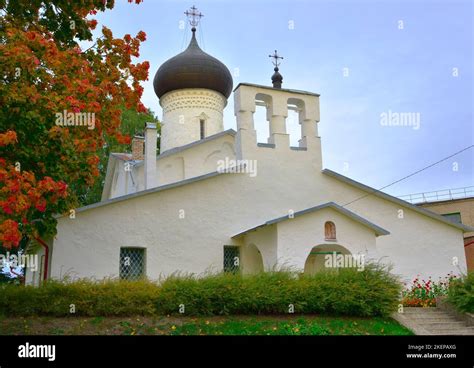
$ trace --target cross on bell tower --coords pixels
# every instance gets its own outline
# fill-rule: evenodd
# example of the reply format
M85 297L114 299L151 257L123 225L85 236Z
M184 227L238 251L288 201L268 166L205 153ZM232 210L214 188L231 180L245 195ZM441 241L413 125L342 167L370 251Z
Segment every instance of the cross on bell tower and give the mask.
M271 79L272 79L273 88L281 88L283 79L282 75L279 72L279 66L283 57L279 56L277 52L277 50L275 50L273 55L269 55L269 57L273 59L272 62L274 66L274 74L273 74Z
M196 30L196 26L199 24L200 20L204 15L200 12L199 12L197 8L193 5L191 8L184 13L188 18L189 23L192 27L192 30L193 34Z

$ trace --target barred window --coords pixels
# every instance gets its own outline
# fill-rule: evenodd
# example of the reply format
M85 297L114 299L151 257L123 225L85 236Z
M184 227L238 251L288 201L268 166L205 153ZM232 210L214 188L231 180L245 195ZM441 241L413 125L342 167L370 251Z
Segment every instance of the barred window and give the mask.
M239 271L240 267L240 254L239 247L235 246L224 246L224 272L232 272L234 273Z
M120 268L119 273L120 279L132 280L136 280L141 278L145 276L145 248L120 248Z

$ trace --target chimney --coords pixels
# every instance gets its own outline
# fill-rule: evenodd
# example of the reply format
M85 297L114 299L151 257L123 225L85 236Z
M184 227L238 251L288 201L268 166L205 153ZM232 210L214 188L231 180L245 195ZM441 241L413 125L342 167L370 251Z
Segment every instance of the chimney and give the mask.
M156 123L147 122L145 129L145 152L144 163L145 185L145 190L152 188L157 186L156 164L157 146L157 128Z
M132 160L143 160L144 158L144 152L145 138L142 136L135 135L132 139Z

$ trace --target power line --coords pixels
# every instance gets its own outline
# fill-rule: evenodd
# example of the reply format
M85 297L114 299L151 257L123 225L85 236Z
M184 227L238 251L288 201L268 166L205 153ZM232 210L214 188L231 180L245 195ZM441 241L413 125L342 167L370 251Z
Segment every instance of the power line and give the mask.
M438 161L412 173L387 185L379 189L376 189L371 192L366 194L347 203L343 205L343 207L347 206L353 203L369 196L377 192L381 192L382 190L400 182L432 167L453 157L457 155L474 147L474 145L470 145L470 146L464 148Z

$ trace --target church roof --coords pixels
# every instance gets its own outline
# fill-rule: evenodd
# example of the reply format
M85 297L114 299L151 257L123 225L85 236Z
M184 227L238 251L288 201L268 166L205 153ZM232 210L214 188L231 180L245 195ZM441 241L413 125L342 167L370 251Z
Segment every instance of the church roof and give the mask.
M236 132L236 131L232 129L228 129L228 130L223 131L206 137L202 139L195 141L185 145L172 148L161 153L157 156L157 159L163 158L188 149L192 147L196 146L221 137L226 135L235 136Z
M322 172L324 174L332 177L345 183L358 188L364 191L369 192L373 195L380 198L396 203L403 207L408 208L416 212L442 222L448 225L452 226L465 232L470 232L474 231L474 227L468 226L463 224L457 223L450 221L444 217L426 209L416 206L410 203L380 191L361 183L328 169L323 169Z
M128 153L116 153L112 152L110 155L120 160L125 161L133 161L132 154Z
M125 162L129 162L133 167L137 168L144 165L144 160L134 160L131 153L111 153L109 157L106 174L103 193L102 196L102 201L106 201L110 192L112 181L116 167L114 164L116 159ZM157 160L176 154L191 148L219 138L228 135L234 137L236 133L236 131L232 129L229 129L222 132L217 133L196 141L192 142L188 144L170 149L158 155L157 156Z
M219 138L226 135L233 136L237 135L235 129L229 129L224 131L211 135L199 140L190 143L182 146L175 147L157 155L157 160L183 151L188 149L205 143ZM111 156L122 161L132 161L136 162L138 166L142 165L144 160L134 160L131 153L110 153ZM301 147L289 147L295 150L301 150ZM275 145L269 144L264 145L273 147Z
M194 29L190 43L186 50L165 62L158 70L154 78L153 84L156 95L160 98L168 92L181 89L194 88L202 88L216 91L228 98L232 90L233 80L230 71L222 62L201 50L197 42Z
M160 192L171 189L187 185L192 183L197 182L203 181L214 177L222 175L228 175L232 173L225 171L215 171L206 174L186 179L176 182L168 184L163 185L145 190L109 199L103 200L103 201L84 206L76 209L76 213L85 211L101 207L139 197L154 193ZM238 164L235 168L237 172L239 172L239 168L244 167L246 164ZM59 214L54 217L59 218L66 216L66 214Z
M373 230L377 236L391 234L386 230L351 211L339 205L334 202L328 202L323 204L311 207L294 213L293 216L287 215L270 220L265 223L244 231L240 233L233 236L235 238L262 227L271 225L287 220L291 219L310 213L318 211L323 209L330 208L340 213L365 226Z

